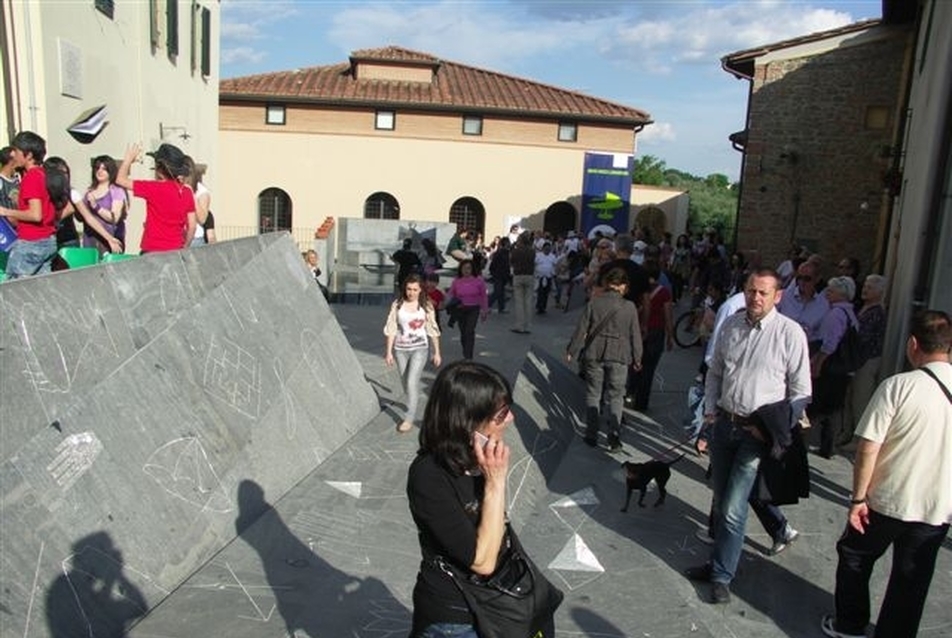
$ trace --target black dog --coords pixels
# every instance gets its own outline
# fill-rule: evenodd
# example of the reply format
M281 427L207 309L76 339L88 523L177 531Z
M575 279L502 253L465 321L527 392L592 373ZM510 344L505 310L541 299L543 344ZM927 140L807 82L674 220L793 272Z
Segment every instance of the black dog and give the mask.
M663 504L667 494L665 487L671 475L670 466L684 456L684 453L668 462L654 460L642 463L623 462L622 466L626 469L626 478L627 492L624 506L620 511L627 512L633 490L640 490L639 506L644 507L644 500L648 484L654 479L658 488L659 495L654 505L656 507Z

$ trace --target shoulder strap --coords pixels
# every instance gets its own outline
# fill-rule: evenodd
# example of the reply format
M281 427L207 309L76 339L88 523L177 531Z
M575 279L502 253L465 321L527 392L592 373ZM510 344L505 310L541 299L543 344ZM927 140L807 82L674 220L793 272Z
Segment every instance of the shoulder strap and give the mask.
M926 367L921 367L920 369L931 377L939 386L951 404L952 404L952 394L949 390L938 378L933 371Z
M618 304L607 314L602 319L596 326L587 333L583 348L587 348L593 340L602 330L607 324L617 313L622 305Z

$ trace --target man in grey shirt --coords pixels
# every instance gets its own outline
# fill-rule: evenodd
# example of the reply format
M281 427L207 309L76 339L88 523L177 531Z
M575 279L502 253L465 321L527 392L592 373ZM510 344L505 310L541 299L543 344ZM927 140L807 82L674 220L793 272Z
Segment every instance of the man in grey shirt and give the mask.
M710 446L713 473L714 543L709 563L688 569L686 573L690 579L712 582L712 602L725 603L730 601L729 586L734 577L742 549L748 510L748 498L757 475L760 462L768 448L762 431L758 429L754 414L759 408L785 400L800 402L811 394L809 355L805 333L797 323L779 313L775 308L782 295L777 273L770 269L760 269L750 276L745 287L746 311L731 316L725 321L712 357L705 384L705 427L713 427Z

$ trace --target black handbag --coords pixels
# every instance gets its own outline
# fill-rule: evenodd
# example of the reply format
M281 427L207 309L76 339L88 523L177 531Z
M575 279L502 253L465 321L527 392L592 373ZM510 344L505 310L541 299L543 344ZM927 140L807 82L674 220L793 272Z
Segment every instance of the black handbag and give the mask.
M480 638L554 638L545 632L553 627L552 616L563 600L564 594L546 578L528 556L511 526L507 523L503 558L493 575L486 577L480 576L468 570L461 569L439 555L434 558L436 566L450 577L458 587L475 619L476 630Z

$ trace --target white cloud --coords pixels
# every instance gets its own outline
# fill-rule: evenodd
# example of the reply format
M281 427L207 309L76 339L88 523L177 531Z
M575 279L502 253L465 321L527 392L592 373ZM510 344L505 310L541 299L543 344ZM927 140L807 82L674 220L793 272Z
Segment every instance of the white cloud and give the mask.
M221 49L221 62L225 64L259 63L267 57L266 52L249 47L242 47L224 48Z
M644 143L649 145L664 142L673 142L677 140L677 136L674 125L669 122L656 122L646 126L637 136L638 143Z
M244 40L251 39L256 39L261 37L260 29L257 25L248 23L227 22L223 22L221 26L221 37L226 40L233 39L240 39Z

